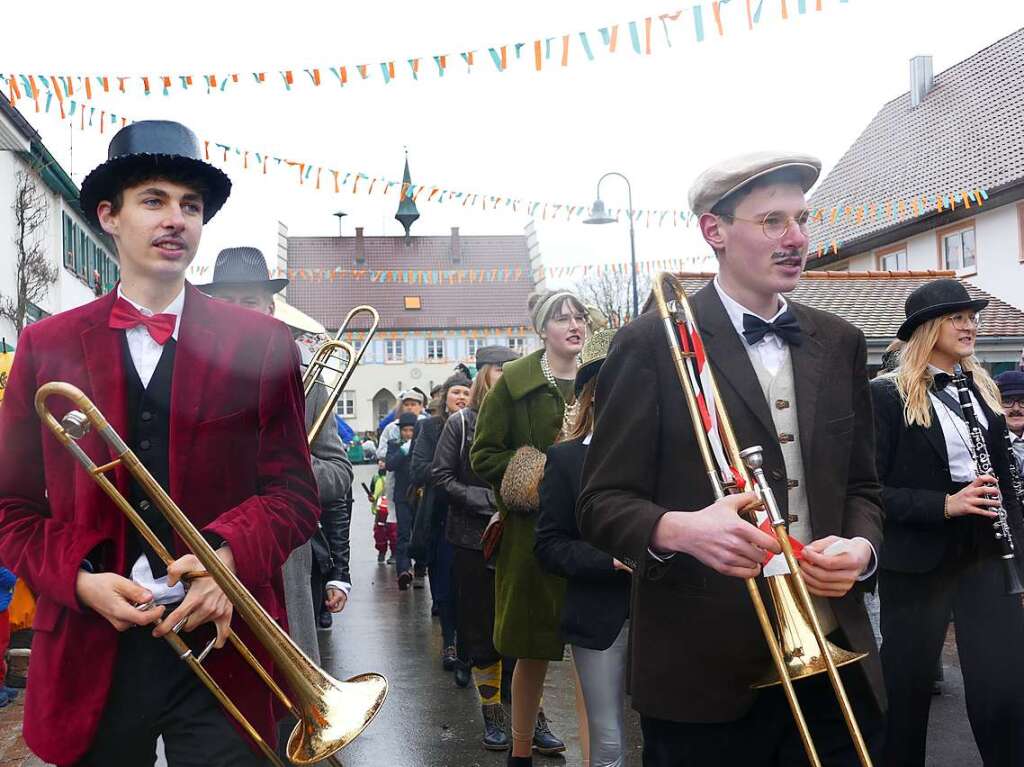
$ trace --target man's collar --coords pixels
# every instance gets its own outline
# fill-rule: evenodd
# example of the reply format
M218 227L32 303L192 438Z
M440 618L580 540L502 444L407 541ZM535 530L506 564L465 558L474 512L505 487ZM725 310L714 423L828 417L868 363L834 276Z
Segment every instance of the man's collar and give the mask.
M743 321L743 314L749 314L759 317L761 316L743 306L729 295L722 286L718 274L713 281L714 286L729 317L737 333L742 336L744 330ZM761 317L765 322L771 322L779 318L788 308L788 304L784 297L780 295L779 299L781 303L779 310L770 318Z
M160 314L170 314L176 316L176 322L172 337L177 341L181 322L181 315L183 311L185 299L185 286L183 285L181 291ZM119 283L117 287L117 296L123 299L134 307L145 316L151 316L157 313L125 296Z

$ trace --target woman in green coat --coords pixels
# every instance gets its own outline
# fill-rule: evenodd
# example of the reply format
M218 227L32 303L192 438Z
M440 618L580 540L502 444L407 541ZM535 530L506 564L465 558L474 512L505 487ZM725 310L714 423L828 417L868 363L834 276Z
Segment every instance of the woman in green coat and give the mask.
M481 405L470 458L474 472L493 487L504 527L496 560L494 645L501 655L518 658L512 681L512 718L513 746L508 765L530 765L542 689L548 662L564 658L560 626L565 580L544 572L533 554L539 483L543 472L545 450L559 438L566 420L571 424L575 412L574 383L578 355L587 336L587 316L582 302L569 291L551 291L531 296L529 306L532 323L545 348L504 366L502 376ZM555 750L537 746L542 753Z

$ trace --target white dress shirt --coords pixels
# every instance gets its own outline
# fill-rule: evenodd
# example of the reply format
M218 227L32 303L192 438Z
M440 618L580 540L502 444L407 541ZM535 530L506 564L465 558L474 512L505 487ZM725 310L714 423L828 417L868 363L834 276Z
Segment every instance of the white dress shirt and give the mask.
M143 385L147 388L165 348L154 340L145 326L139 325L124 331L132 361ZM154 578L148 559L143 553L134 563L131 570L130 579L147 589L153 594L155 605L172 604L182 601L185 595L184 585L180 582L173 587L167 586L167 577ZM177 341L185 295L184 287L175 299L161 312L154 312L125 296L118 284L117 295L132 305L142 314L147 317L159 313L173 314L177 318L171 337Z
M1018 470L1024 472L1024 434L1018 436L1013 431L1009 432L1012 450L1015 457Z
M971 483L977 476L975 462L970 448L971 442L970 432L965 421L947 406L933 391L929 391L929 397L942 429L947 451L951 481L959 483ZM975 413L984 430L988 428L987 419L973 392L969 392ZM943 391L959 403L956 387L950 382ZM934 374L944 371L930 364L928 370Z
M788 302L780 295L780 307L773 317L768 318L762 317L754 312L745 308L726 293L720 282L718 275L714 279L714 286L733 325L740 338L744 348L748 347L758 355L763 366L772 376L776 375L783 365L786 355L786 345L775 333L769 332L757 343L750 345L743 333L744 329L743 316L749 314L759 318L766 322L775 322L788 308Z

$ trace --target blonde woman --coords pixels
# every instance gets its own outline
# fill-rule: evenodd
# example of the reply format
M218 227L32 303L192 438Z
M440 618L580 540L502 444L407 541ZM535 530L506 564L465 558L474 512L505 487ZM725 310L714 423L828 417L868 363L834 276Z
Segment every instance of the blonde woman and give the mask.
M906 318L897 335L904 344L896 369L871 383L875 409L877 462L886 513L879 579L883 666L889 703L885 765L924 765L932 682L951 614L954 621L971 727L985 765L1024 764L1024 612L1019 597L1006 595L992 525L1000 495L1020 547L1021 511L1010 485L1004 437L1005 422L996 385L973 354L985 299L972 299L959 281L944 278L916 289L906 301ZM977 476L968 434L950 378L956 364L968 373L975 411L985 431L995 475Z

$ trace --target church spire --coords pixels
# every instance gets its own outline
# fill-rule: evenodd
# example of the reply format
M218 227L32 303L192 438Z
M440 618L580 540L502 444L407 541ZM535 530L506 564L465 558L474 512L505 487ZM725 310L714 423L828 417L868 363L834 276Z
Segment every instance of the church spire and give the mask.
M412 225L420 216L417 208L412 196L407 193L411 185L411 177L408 160L408 153L406 149L405 164L402 185L400 195L400 204L396 213L395 217L403 226L405 230L405 239L407 246L411 238L410 230Z

